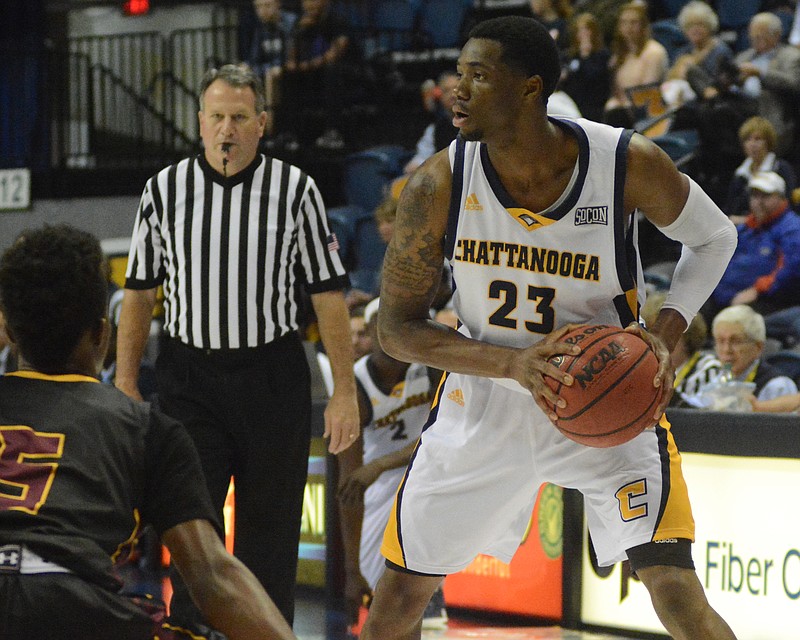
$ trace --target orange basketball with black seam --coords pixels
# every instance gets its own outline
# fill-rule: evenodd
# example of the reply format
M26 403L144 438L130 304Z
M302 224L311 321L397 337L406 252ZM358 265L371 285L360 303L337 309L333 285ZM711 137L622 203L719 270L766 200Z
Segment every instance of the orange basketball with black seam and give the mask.
M652 385L658 369L658 359L645 341L636 335L608 325L584 325L565 334L560 341L576 344L583 350L577 356L565 355L555 356L549 360L563 371L571 374L575 380L571 386L564 385L549 376L545 376L546 383L568 404L565 408L554 407L558 418L555 425L566 437L587 446L603 448L619 445L633 438L655 422L651 416L661 397L661 390Z

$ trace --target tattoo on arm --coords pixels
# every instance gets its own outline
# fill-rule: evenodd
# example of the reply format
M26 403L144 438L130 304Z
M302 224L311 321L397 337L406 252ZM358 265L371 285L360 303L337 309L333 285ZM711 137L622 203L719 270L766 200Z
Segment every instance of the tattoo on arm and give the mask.
M442 238L436 237L430 227L430 213L435 205L436 183L432 177L423 176L411 195L404 200L403 218L397 221L392 242L387 251L384 267L383 280L388 292L401 298L409 298L434 294L439 285L439 276L443 262Z

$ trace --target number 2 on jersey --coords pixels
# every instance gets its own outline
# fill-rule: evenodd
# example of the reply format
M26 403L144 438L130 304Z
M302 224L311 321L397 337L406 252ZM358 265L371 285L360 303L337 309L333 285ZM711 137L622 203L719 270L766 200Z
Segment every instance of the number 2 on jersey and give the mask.
M493 325L511 329L517 329L518 321L510 316L518 308L518 289L516 284L510 281L494 280L489 285L489 298L502 300L502 304L497 309L489 318L489 323ZM546 334L551 332L555 325L555 313L552 304L555 294L555 290L551 288L536 287L529 285L527 289L527 299L535 304L535 312L539 317L539 321L525 320L524 325L529 332Z
M0 510L17 510L36 515L46 500L52 485L58 465L55 461L63 456L64 434L36 432L31 427L15 425L13 426L0 426Z

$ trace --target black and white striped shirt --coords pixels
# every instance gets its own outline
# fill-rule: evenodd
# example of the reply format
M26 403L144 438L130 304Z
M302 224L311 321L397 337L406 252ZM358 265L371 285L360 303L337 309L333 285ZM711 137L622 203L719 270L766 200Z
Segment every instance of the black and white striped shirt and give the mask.
M227 179L211 168L202 154L166 168L148 180L141 199L134 226L126 276L127 289L151 289L163 283L165 302L165 329L168 335L190 346L206 349L232 349L261 346L299 328L296 285L303 284L310 293L341 289L349 283L338 253L338 244L328 228L324 204L314 181L297 167L259 154L249 167Z

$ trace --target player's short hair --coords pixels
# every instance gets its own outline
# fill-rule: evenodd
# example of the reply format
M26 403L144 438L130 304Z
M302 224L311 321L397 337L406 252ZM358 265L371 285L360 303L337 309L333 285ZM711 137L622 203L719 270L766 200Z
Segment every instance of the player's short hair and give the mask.
M98 240L91 234L67 225L47 226L22 232L0 259L0 303L6 322L23 357L38 370L47 373L61 373L85 331L97 328L100 321L106 317L108 288L107 263Z
M266 109L266 101L262 81L252 68L242 62L240 64L226 64L218 68L209 69L202 78L199 96L200 110L204 109L204 95L209 86L216 80L220 80L235 88L250 88L255 96L255 113L260 113Z
M543 96L545 100L552 94L555 89L560 76L561 70L557 45L547 29L537 19L521 16L502 16L477 23L469 33L470 38L495 40L502 46L502 62L512 68L525 73L528 77L537 75L543 80Z

